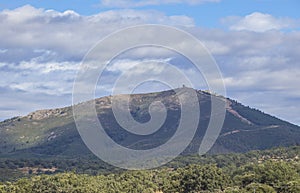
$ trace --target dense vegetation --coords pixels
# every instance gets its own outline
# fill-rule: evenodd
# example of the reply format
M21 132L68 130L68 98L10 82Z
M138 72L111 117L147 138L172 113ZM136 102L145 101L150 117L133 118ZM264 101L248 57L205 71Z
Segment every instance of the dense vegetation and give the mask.
M172 169L165 169L142 171L129 171L115 174L90 176L86 174L64 173L53 175L42 175L33 177L29 179L24 178L12 183L8 181L0 186L0 192L14 192L18 193L39 192L88 192L164 192L168 193L179 192L253 192L255 188L255 192L300 192L300 170L299 163L282 161L266 161L260 164L247 164L237 168L231 169L229 173L228 168L219 168L215 165L190 165L182 168Z
M17 172L20 168L30 167L25 164L31 164L31 168L39 168L39 171L35 170L27 174L26 177L0 183L0 193L13 192L19 193L38 192L88 192L172 192L256 192L288 192L295 193L300 192L300 162L298 156L300 153L300 147L298 147L282 148L264 151L255 151L244 154L215 155L179 157L178 159L161 168L143 171L123 171L111 168L105 168L104 165L95 159L88 162L82 159L82 162L78 161L78 163L60 160L56 163L49 160L22 160L11 160L1 161L0 168ZM55 163L57 168L60 164L61 170L45 170L54 167ZM45 175L46 171L50 174L57 173L52 175Z

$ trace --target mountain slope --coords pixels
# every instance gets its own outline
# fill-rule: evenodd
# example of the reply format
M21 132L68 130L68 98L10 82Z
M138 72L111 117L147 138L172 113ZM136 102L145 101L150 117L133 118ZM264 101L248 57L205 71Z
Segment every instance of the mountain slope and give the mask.
M199 145L208 125L211 108L211 97L215 97L226 102L226 118L221 132L217 141L210 152L212 153L245 152L250 150L263 149L268 149L272 147L298 145L300 144L300 129L299 127L254 109L245 106L233 100L198 90L197 94L201 111L199 119L200 123L194 139L184 152L184 154L196 153L199 148ZM49 156L57 156L70 157L87 155L91 154L81 139L73 121L72 107L65 107L65 108L37 111L23 117L17 117L4 121L0 123L0 156L5 157L9 156L13 157L36 156L44 157ZM148 112L149 106L153 101L160 101L166 106L167 112L167 117L165 122L158 131L148 136L139 136L130 133L120 127L114 117L111 107L111 96L107 97L103 97L95 100L96 107L99 118L108 135L118 143L133 149L149 149L160 145L166 142L175 132L180 118L180 107L176 93L172 90L162 92L143 94L136 94L130 95L130 107L131 113L135 120L143 123L150 120L150 116Z

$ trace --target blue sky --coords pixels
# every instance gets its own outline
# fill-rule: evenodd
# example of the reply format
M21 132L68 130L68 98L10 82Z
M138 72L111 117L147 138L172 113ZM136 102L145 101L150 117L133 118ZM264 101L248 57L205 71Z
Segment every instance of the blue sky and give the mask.
M211 2L195 4L187 3L172 3L135 7L128 6L124 8L133 8L141 10L158 10L167 14L168 15L185 15L194 18L197 25L208 27L220 27L220 18L232 15L243 16L255 12L261 12L270 14L277 17L284 17L299 18L299 12L300 2L297 0L229 0L223 0L218 2ZM73 10L82 15L89 15L96 14L100 12L115 9L121 9L125 7L103 5L100 0L63 0L58 2L57 0L45 0L41 1L37 0L16 0L12 1L0 2L0 9L13 9L28 4L38 8L53 9L62 12L69 10Z
M299 112L300 106L300 90L298 84L298 78L300 74L300 1L294 0L150 0L141 1L121 0L92 0L88 1L78 0L64 0L22 1L0 1L0 76L5 78L0 79L0 121L15 116L22 116L34 110L67 106L71 104L73 82L82 59L89 49L102 38L121 28L141 24L155 23L174 26L186 30L202 41L215 59L220 68L227 91L227 96L243 103L297 124L300 124ZM100 96L109 94L112 82L120 72L136 72L131 69L137 69L140 62L149 60L149 56L134 57L125 55L118 63L122 68L116 70L113 64L103 85L99 86L98 91ZM182 59L164 53L158 56L156 52L148 52L153 54L151 60L181 63ZM189 77L197 78L189 69L187 63L183 63L182 67ZM141 75L148 70L157 70L154 63L141 71L135 71ZM195 87L201 89L203 85L199 84Z

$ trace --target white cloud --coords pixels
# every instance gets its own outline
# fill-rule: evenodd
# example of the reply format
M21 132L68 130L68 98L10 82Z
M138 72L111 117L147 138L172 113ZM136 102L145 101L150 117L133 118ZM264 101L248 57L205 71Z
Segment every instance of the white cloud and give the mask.
M0 68L0 75L7 78L0 80L0 87L7 88L14 90L19 90L28 93L32 94L33 96L37 93L53 95L60 96L66 94L71 94L74 77L76 74L76 67L79 67L79 64L75 65L71 63L65 62L61 63L57 62L42 64L25 62L18 66L11 64L6 64Z
M20 65L16 67L17 69L22 70L27 70L31 71L36 70L40 73L42 74L46 74L51 72L60 71L69 71L67 70L75 71L79 69L79 63L73 62L56 62L38 63L34 60L29 62L24 61L20 63Z
M34 57L38 54L33 51L41 49L53 51L59 54L57 59L64 60L80 60L91 47L102 38L115 31L125 27L141 24L164 24L178 26L194 26L194 20L184 15L174 15L168 16L163 13L156 11L119 10L102 12L91 16L83 16L69 10L64 12L59 12L52 10L37 9L29 5L12 10L5 10L0 13L1 28L0 31L0 40L1 50L6 51L6 57L1 57L0 62L9 61L20 61L25 59L21 57Z
M139 1L133 0L101 0L100 5L106 7L128 8L141 7L157 5L172 4L186 4L193 5L211 2L219 2L222 0L137 0Z
M295 110L300 108L299 102L300 98L300 88L298 82L300 74L300 55L298 54L300 47L298 43L300 39L300 31L294 31L282 33L281 31L272 30L259 33L245 30L241 31L226 31L214 29L200 29L194 28L190 31L201 40L208 48L212 48L212 52L222 72L229 97L236 99L247 105L257 108L269 113L297 124L300 124L300 120ZM276 103L276 109L274 106Z
M28 114L28 113L36 110L47 109L55 107L63 107L69 104L71 104L71 99L70 95L50 95L43 93L35 93L33 94L29 92L26 92L17 90L13 90L9 88L6 88L0 87L1 93L0 98L1 96L0 111L0 118L2 119L6 119L11 118L17 116L24 115Z
M271 16L273 15L258 12L254 12L244 17L228 17L222 20L225 23L229 23L230 25L229 29L232 30L236 30L238 31L243 30L247 30L257 32L263 32L271 30L278 30L290 28L294 27L295 23L296 22L291 19L287 18L278 18Z
M29 5L25 5L25 6L18 8L17 8L13 10L3 10L1 14L2 17L5 16L6 20L10 21L8 22L19 23L33 19L39 15L42 14L43 10L41 9L37 9Z
M75 12L71 10L68 10L63 12L59 12L52 10L46 10L39 8L32 7L31 5L26 5L21 7L20 7L13 10L3 10L1 13L1 17L5 16L5 18L9 21L14 23L35 22L51 22L54 20L79 19L80 15Z
M296 109L300 109L300 91L297 83L300 75L300 57L299 53L300 47L300 32L296 30L283 33L279 30L291 28L294 22L290 19L283 19L260 13L254 13L244 18L226 19L231 21L231 30L227 31L215 29L195 28L193 19L185 16L168 16L160 12L153 11L120 10L104 12L89 16L83 16L71 11L59 12L52 10L37 9L30 6L25 6L14 10L7 10L0 12L1 27L0 32L0 76L5 78L0 79L1 96L0 115L4 118L4 114L17 115L43 108L47 108L71 104L71 98L72 87L76 72L82 58L91 46L110 33L124 27L147 23L182 25L201 40L212 53L220 67L225 80L229 96L239 100L246 104L295 122L300 123ZM154 63L143 68L138 67L139 62L145 62L151 59L157 61L175 57L170 51L140 48L132 52L122 55L117 62L108 68L109 73L100 90L100 96L109 91L116 77L114 73L128 72L141 76L149 71L159 73L163 70ZM203 81L194 70L185 68L186 63L179 60L183 72L189 77L199 83ZM198 88L202 88L203 84L197 84ZM285 108L286 106L295 107L294 109ZM272 108L273 104L277 104L277 108ZM271 98L273 94L277 98ZM9 107L14 108L8 111Z
M129 73L132 74L141 74L146 73L150 71L155 74L159 74L160 73L164 70L160 63L170 63L168 62L172 59L168 58L165 58L167 59L150 59L134 60L128 59L118 60L111 65L107 67L107 70L111 72Z
M212 54L225 54L229 52L230 50L230 48L224 44L221 43L213 40L207 41L204 40L203 42L208 49Z
M0 43L1 47L0 52L0 76L5 78L0 78L0 88L4 88L5 91L1 92L0 99L4 101L0 107L0 119L9 118L8 115L18 115L30 112L39 108L46 108L64 105L70 105L73 82L75 78L76 72L83 57L90 48L101 39L111 33L124 27L148 23L165 24L177 26L194 26L194 20L186 16L174 15L168 16L161 12L155 11L147 11L125 10L108 11L89 16L82 16L75 12L70 10L63 12L52 10L37 9L29 5L27 5L13 10L4 10L0 12L0 19L1 23L0 34ZM136 57L143 57L148 54L146 49L139 49ZM156 56L166 56L166 53L154 52ZM12 105L12 101L19 104L24 105ZM19 106L25 107L22 110ZM13 107L13 110L6 110ZM33 105L34 102L39 105ZM55 98L56 102L52 102Z
M183 26L187 26L189 27L194 25L194 22L192 18L182 15L177 15L167 16L161 12L157 11L148 11L150 10L142 11L128 9L124 9L126 10L116 10L103 12L95 15L89 16L86 17L87 23L92 22L93 24L100 25L98 24L107 25L122 25L119 28L128 26L133 25L150 23L159 24L163 24ZM112 27L117 27L115 26L109 26Z
M0 54L3 54L7 52L9 50L5 49L0 49Z
M240 73L238 75L225 78L224 80L226 84L229 88L248 90L263 90L284 91L289 92L295 96L300 97L300 92L298 83L295 81L300 75L300 67L295 69L281 69L273 71L267 70L268 69L251 70Z

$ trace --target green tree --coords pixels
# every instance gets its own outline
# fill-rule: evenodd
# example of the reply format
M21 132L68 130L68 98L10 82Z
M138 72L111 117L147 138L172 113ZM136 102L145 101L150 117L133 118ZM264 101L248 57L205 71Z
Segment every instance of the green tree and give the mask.
M223 190L228 186L231 184L229 178L229 176L223 173L222 169L219 168L214 165L207 165L203 166L197 165L190 165L190 166L183 168L181 168L174 172L172 172L170 180L175 180L175 183L172 184L176 186L170 187L172 191L176 190L176 192L191 192L208 191ZM171 192L168 190L163 190L163 192Z
M252 192L259 193L276 193L276 192L273 187L270 186L266 184L256 183L252 183L248 185L247 184L246 189L248 193L254 193Z

